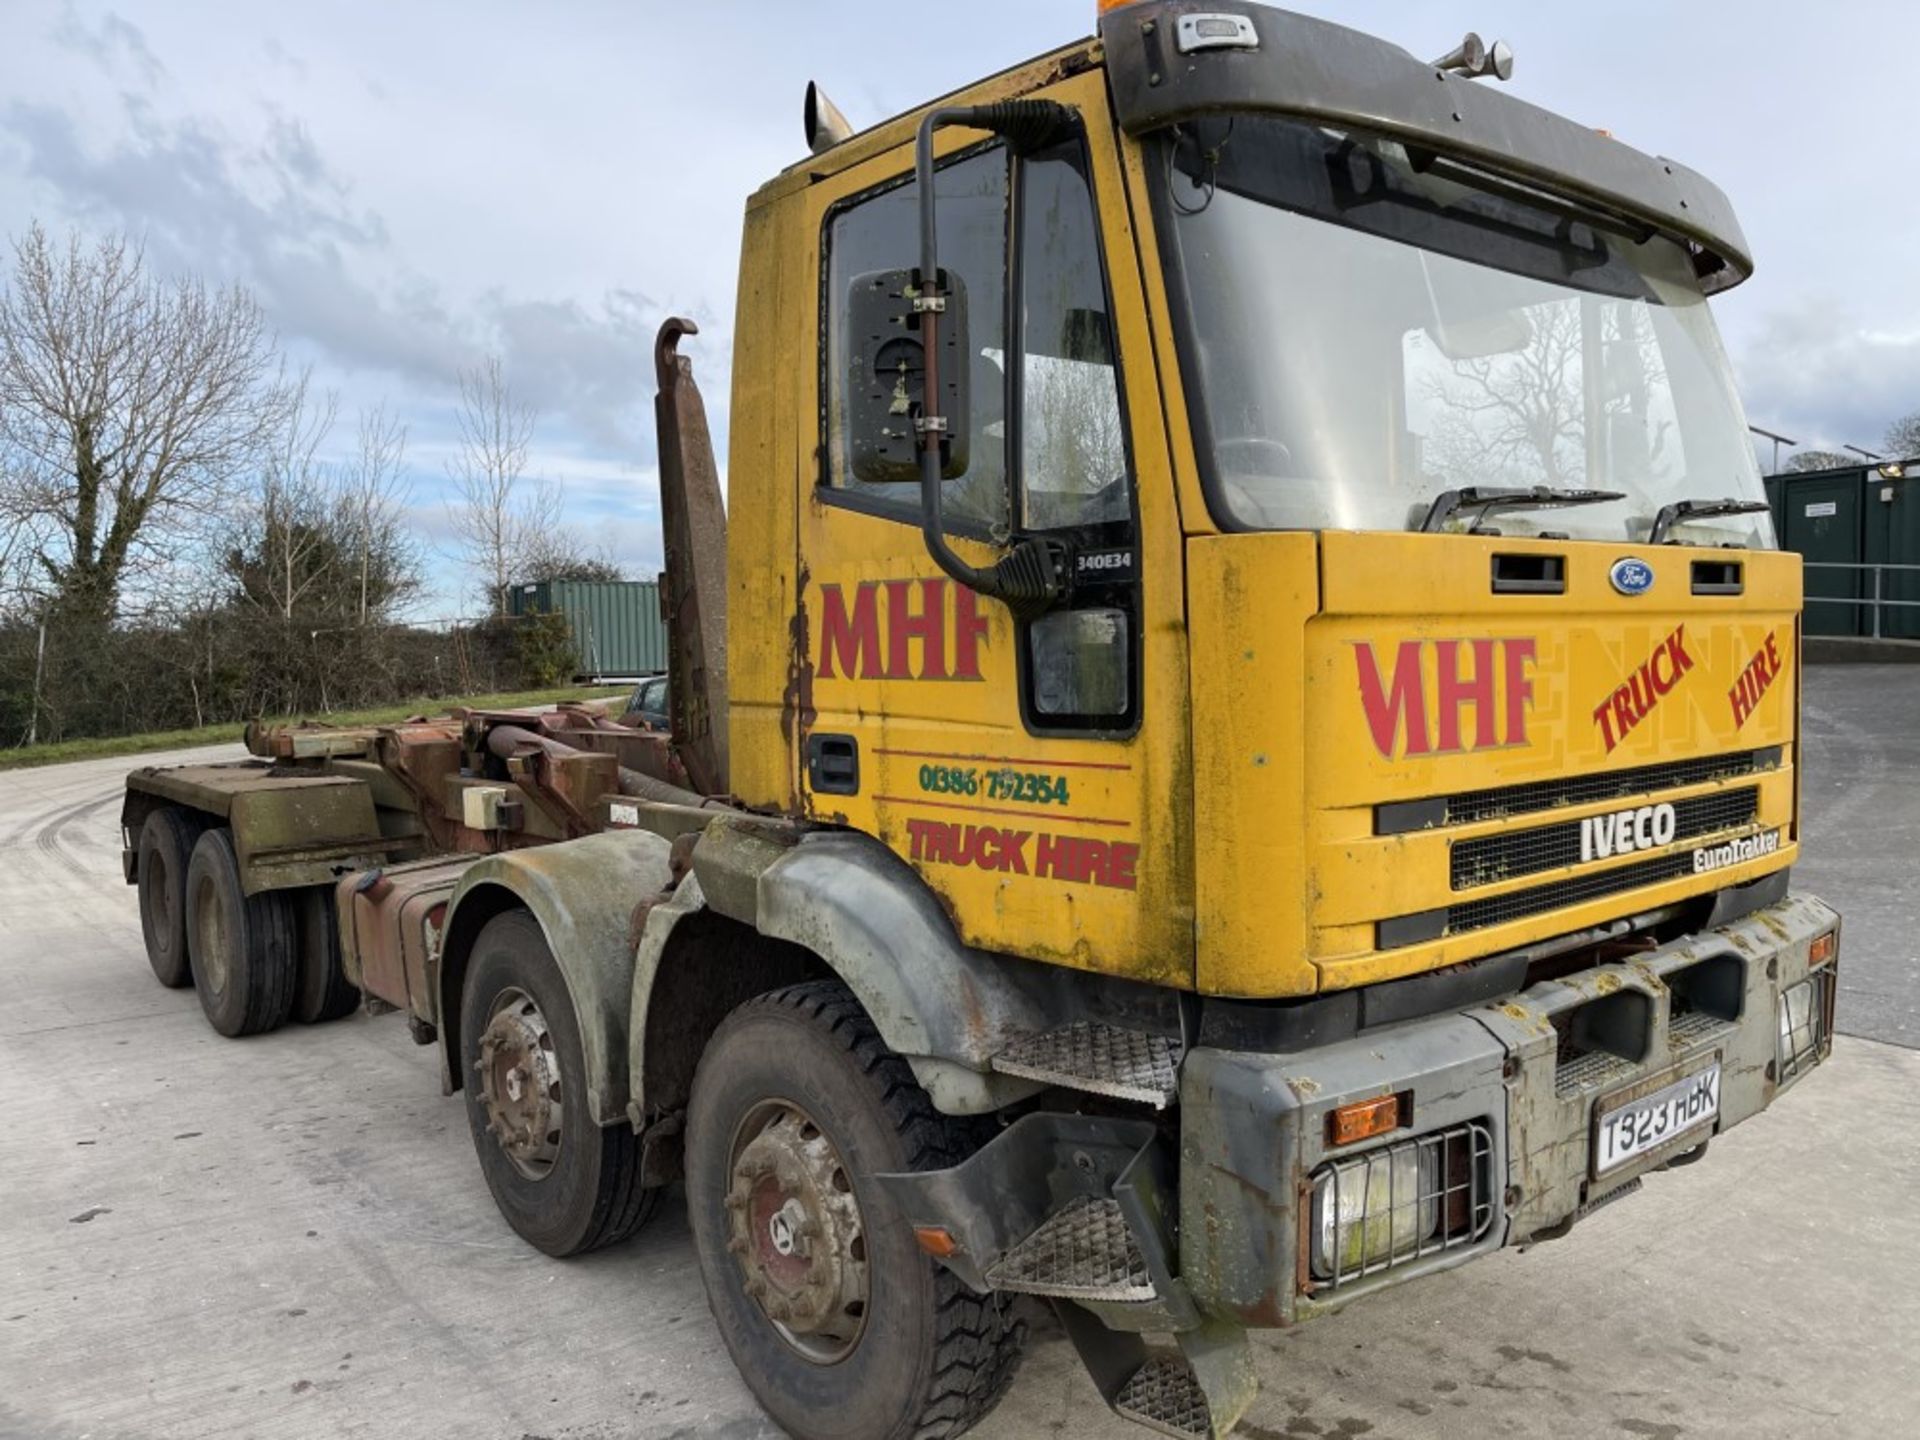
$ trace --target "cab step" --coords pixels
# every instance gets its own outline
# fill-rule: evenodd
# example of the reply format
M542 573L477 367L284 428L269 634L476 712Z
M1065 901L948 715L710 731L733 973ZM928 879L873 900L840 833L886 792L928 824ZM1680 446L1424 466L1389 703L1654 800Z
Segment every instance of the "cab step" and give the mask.
M1116 1199L1081 1195L1046 1217L1032 1232L1009 1249L985 1274L994 1290L1078 1300L1145 1302L1158 1298L1147 1262Z
M1152 1356L1129 1377L1112 1400L1112 1409L1121 1417L1170 1437L1211 1437L1213 1430L1209 1404L1194 1370L1183 1356L1169 1354Z
M1177 1039L1095 1022L1078 1021L1060 1028L1025 1036L992 1058L991 1065L998 1072L1084 1092L1150 1104L1164 1109L1177 1099L1179 1065L1184 1049Z

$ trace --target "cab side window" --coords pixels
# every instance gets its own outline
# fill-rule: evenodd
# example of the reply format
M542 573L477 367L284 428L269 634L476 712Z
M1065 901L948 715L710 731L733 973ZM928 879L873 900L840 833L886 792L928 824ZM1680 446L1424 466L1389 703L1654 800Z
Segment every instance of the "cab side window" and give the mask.
M1127 463L1095 212L1081 144L1075 141L1028 156L1020 166L1019 237L1021 300L1020 438L1024 525L1032 529L1061 529L1126 522L1131 514Z
M971 397L966 472L945 482L942 510L950 530L1004 535L1010 524L1005 414L1006 294L1009 159L1004 147L994 146L943 166L936 173L938 244L941 267L959 275L966 286L970 319ZM919 250L917 184L910 180L853 201L828 219L826 296L828 340L824 380L828 399L826 484L844 500L913 518L920 511L917 481L862 481L853 474L846 387L849 364L848 294L855 276L911 265Z

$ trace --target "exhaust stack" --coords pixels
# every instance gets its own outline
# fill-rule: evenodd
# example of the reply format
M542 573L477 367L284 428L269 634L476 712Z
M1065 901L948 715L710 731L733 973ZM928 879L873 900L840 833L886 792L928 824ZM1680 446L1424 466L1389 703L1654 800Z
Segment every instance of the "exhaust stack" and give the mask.
M805 92L804 111L804 127L810 152L817 155L846 139L854 133L854 127L819 87L817 83L810 81Z

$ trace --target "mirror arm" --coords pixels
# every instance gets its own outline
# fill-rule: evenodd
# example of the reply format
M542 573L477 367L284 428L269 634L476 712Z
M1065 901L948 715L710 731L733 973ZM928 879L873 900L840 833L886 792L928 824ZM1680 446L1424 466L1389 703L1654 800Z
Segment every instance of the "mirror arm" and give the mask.
M1067 591L1068 560L1064 543L1045 537L1019 537L1009 552L988 568L971 567L947 542L942 515L942 442L946 434L946 417L926 413L916 421L920 451L921 529L927 551L942 571L962 585L1007 604L1017 618L1030 618L1049 610ZM938 328L946 297L938 278L933 131L951 124L1003 134L1017 151L1040 143L1073 121L1071 109L1049 101L1012 101L981 106L938 108L925 115L916 137L915 172L919 200L920 286L913 305L920 318L924 356L924 392L931 406L938 396Z

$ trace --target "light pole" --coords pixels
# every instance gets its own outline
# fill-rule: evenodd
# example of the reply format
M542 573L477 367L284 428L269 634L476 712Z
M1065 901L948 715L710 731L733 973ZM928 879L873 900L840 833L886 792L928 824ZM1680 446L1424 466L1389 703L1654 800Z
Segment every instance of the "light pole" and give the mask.
M1780 448L1782 444L1789 446L1797 446L1800 442L1755 425L1750 424L1748 427L1751 432L1771 440L1773 444L1773 456L1772 473L1776 474L1780 473Z

